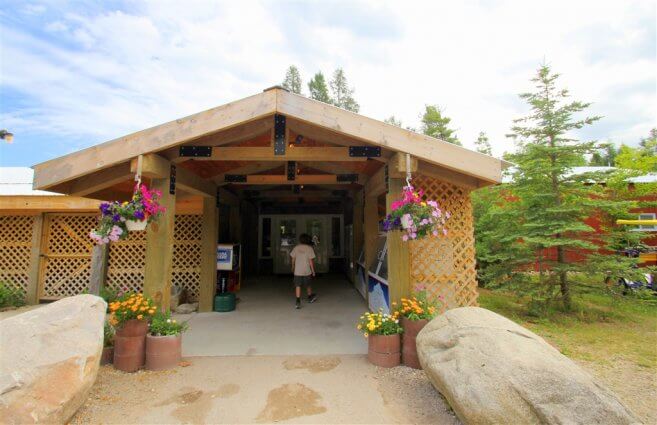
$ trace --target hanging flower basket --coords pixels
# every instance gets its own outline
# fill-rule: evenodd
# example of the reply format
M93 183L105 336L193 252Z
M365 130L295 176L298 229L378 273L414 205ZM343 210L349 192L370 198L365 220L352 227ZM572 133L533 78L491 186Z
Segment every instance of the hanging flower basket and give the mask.
M118 201L101 203L100 208L101 214L97 228L90 233L90 236L97 244L102 245L112 241L116 241L127 237L129 231L142 231L146 228L147 224L157 219L161 213L165 211L164 207L160 206L158 202L161 196L161 192L157 190L150 190L144 185L137 184L132 199L126 202L120 203Z
M391 204L391 208L392 212L387 216L383 223L383 229L386 231L401 230L405 233L401 236L404 241L420 239L430 235L436 236L443 235L447 235L446 220L450 218L450 213L441 209L436 201L432 200L423 200L423 190L416 191L410 184L403 189L402 199L396 201Z

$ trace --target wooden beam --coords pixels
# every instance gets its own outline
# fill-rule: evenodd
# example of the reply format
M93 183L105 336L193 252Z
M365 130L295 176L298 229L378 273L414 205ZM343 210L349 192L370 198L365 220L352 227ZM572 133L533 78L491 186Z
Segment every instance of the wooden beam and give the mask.
M100 170L91 176L80 178L72 183L68 192L69 195L83 197L94 193L117 184L122 183L134 177L131 171L130 163L126 162L112 167Z
M379 225L378 202L377 197L369 196L365 196L363 210L364 218L364 238L365 260L366 269L369 269L374 261L376 256L377 240L379 232Z
M250 198L271 198L294 197L299 198L299 197L330 198L343 198L342 196L334 194L334 191L326 190L309 190L303 189L299 193L295 193L290 190L273 190L257 191L259 192L257 196L253 196ZM345 191L346 193L345 197L349 197L350 191Z
M34 211L62 212L83 211L94 211L98 209L101 201L84 198L68 196L52 195L40 196L26 195L20 196L0 196L0 211L4 212L15 211L19 212Z
M220 187L219 192L219 200L220 204L228 205L231 206L235 206L239 205L240 200L238 196L227 190Z
M225 173L220 174L213 178L214 182L218 185L222 185L226 184L225 179L226 175L234 174L245 175L254 174L273 169L281 166L281 162L263 162L259 163L253 163L233 169Z
M327 172L333 174L358 174L358 184L365 184L369 179L369 175L364 173L360 173L342 165L328 162L311 162L309 163L303 163L303 165L314 169L320 171Z
M402 240L402 231L393 231L387 233L388 284L389 286L389 298L390 302L400 303L402 297L406 297L410 296L410 258L409 243ZM405 184L405 180L394 178L389 180L389 190L386 196L386 212L388 215L391 211L391 204L402 197L402 189Z
M396 153L390 158L388 163L389 171L389 177L398 178L405 178L407 169L406 158L406 154ZM418 158L411 156L410 159L410 172L415 174L418 170Z
M365 185L365 192L366 196L370 196L374 197L382 194L386 192L385 167L386 166L382 166L374 175L372 175Z
M275 155L273 149L269 147L213 147L211 157L201 157L193 159L200 161L204 160L221 161L278 161L282 162L289 161L366 161L368 158L360 157L353 157L349 156L349 147L287 147L284 155Z
M46 162L34 165L34 188L44 189L100 170L129 160L141 154L145 154L167 149L206 135L215 132L251 122L275 113L277 90L270 90L233 102L144 130Z
M203 199L203 207L201 245L201 265L199 295L199 312L208 312L213 310L213 305L217 284L216 255L218 238L219 216L215 198L207 197Z
M161 309L168 311L170 307L170 297L171 287L174 235L175 213L175 196L169 192L169 178L152 179L151 188L162 191L160 203L166 209L158 219L147 226L143 291L145 295L151 297Z
M39 281L42 259L41 254L41 250L44 226L44 214L39 214L34 217L30 247L30 262L28 272L28 279L26 291L26 304L37 304L39 300Z
M216 185L212 182L204 179L190 171L177 165L176 170L176 187L194 195L198 195L206 197L212 197L216 196L217 190ZM152 154L142 156L142 176L157 179L164 178L170 174L171 166L171 162L161 156ZM138 159L136 158L131 161L131 169L136 173Z
M350 184L353 182L347 181L344 182L338 181L338 175L332 175L327 174L323 175L298 175L295 180L288 180L286 175L252 175L246 176L246 182L234 182L230 184L242 185L246 184L267 185L307 185L342 184Z
M357 268L356 264L363 248L364 234L363 230L364 226L364 211L363 192L362 190L355 193L353 200L353 213L352 232L353 236L352 241L353 243L351 251L352 283L358 284Z
M497 159L447 142L391 125L286 91L279 90L277 97L277 111L291 118L328 129L342 135L348 136L354 139L381 146L396 152L408 153L422 160L472 176L491 183L497 183L501 181L501 172L506 163Z
M99 296L101 289L105 286L106 282L108 264L109 244L104 244L102 245L94 245L92 251L89 286L89 293L95 295Z
M426 176L431 177L451 183L455 184L455 185L469 189L474 189L487 185L486 183L481 181L474 177L470 176L430 164L421 161L418 166L418 173Z

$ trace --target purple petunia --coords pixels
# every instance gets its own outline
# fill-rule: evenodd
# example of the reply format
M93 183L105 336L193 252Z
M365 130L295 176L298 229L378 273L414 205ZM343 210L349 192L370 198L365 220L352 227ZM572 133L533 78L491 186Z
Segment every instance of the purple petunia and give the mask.
M115 222L119 222L121 218L119 214L114 214L112 218L113 221Z
M145 216L144 212L140 210L136 210L134 213L134 218L136 218L138 220L142 220L146 217Z
M106 216L111 214L111 205L108 203L101 203L100 208L100 210L103 216Z

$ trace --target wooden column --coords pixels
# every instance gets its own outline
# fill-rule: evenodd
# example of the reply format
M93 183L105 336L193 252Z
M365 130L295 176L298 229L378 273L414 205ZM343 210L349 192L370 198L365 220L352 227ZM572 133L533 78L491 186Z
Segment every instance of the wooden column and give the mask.
M44 222L44 214L35 215L32 232L30 260L28 285L26 291L26 304L37 304L39 301L39 283L41 259L41 250Z
M352 282L356 285L358 276L356 274L357 268L356 264L360 255L363 245L364 236L363 229L364 228L363 191L361 190L354 194L352 231L353 235L352 257L350 260L352 264Z
M229 235L231 243L241 243L241 232L242 222L240 212L240 208L239 204L235 205L231 205L229 208Z
M409 244L413 242L403 242L401 231L387 232L387 240L388 278L390 302L395 302L399 304L401 297L405 297L409 296L411 291L410 284L410 261ZM404 180L395 178L389 178L389 190L386 196L386 209L387 213L391 212L390 205L396 200L400 199L404 182Z
M95 295L100 295L101 288L105 286L107 273L109 248L109 244L105 244L103 245L95 245L92 250L90 279L89 288L89 293Z
M219 216L215 198L205 197L203 201L202 237L201 244L201 260L200 283L199 306L199 312L205 312L212 311L217 282L216 259L216 253L218 238L218 230Z
M166 311L170 309L170 299L174 234L175 212L175 194L170 193L170 182L168 178L159 178L151 180L151 188L160 190L163 194L160 203L166 209L156 221L149 224L147 228L144 280L144 294L152 298L159 307Z
M378 214L377 197L373 196L367 196L364 200L364 237L365 259L365 265L368 269L372 264L376 256L376 243L379 229L378 222Z

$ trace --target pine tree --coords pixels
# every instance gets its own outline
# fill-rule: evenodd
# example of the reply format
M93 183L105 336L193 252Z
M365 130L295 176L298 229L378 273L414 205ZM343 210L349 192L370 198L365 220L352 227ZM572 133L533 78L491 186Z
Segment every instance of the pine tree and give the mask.
M297 67L292 64L287 70L282 86L292 92L298 94L302 94L302 81L300 73Z
M479 152L487 155L492 156L492 149L490 144L489 139L485 132L481 131L476 141L475 142L476 150Z
M588 164L592 166L615 166L615 159L618 153L617 149L615 147L612 143L608 143L600 145L600 149L597 150L592 154Z
M536 304L544 305L559 296L565 310L571 309L571 289L578 276L607 271L611 280L630 272L637 260L608 254L623 245L636 242L637 236L614 225L615 219L624 216L636 203L618 197L604 185L591 183L610 178L597 175L573 175L572 167L580 164L584 155L593 153L599 147L593 142L582 142L571 137L572 132L597 121L599 117L576 118L575 115L586 110L590 104L568 100L568 91L557 87L558 74L553 74L548 66L543 65L534 79L535 91L519 95L530 105L531 112L528 116L514 121L513 136L517 142L518 151L507 158L516 164L512 174L513 182L479 203L477 231L478 249L481 253L482 275L488 281L511 286L531 293ZM602 233L598 233L584 222L585 217L598 217ZM538 269L538 284L533 284L526 271ZM487 210L483 203L492 200L492 206Z
M333 102L329 94L329 93L325 78L321 71L316 73L313 78L309 81L308 86L310 93L310 97L315 100L321 101L325 103L332 104Z
M461 146L461 143L458 139L455 133L455 130L449 128L448 125L451 121L450 118L443 116L442 111L437 105L426 105L424 114L423 114L421 119L422 125L422 132L426 135L451 143Z
M385 123L399 127L403 126L402 125L402 122L393 115L391 115L391 116L385 119L384 120Z
M335 71L329 84L331 89L333 104L341 108L354 112L359 112L359 105L353 97L354 89L349 88L346 77L342 68L335 69Z

